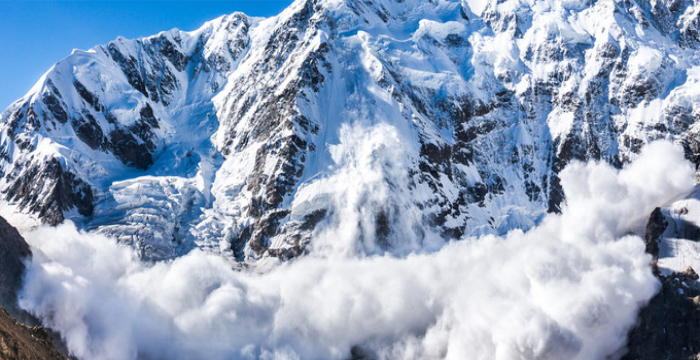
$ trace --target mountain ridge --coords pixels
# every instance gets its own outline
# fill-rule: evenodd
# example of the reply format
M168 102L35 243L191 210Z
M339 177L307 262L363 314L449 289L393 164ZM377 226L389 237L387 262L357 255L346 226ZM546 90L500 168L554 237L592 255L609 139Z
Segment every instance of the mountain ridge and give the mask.
M698 164L697 121L700 109L694 104L699 95L692 85L700 78L694 36L700 18L695 1L534 2L420 1L297 1L278 16L263 20L238 13L221 17L190 33L173 30L138 40L119 39L88 51L77 51L51 69L29 94L2 113L2 193L7 201L53 225L68 217L90 230L100 231L140 248L145 258L170 258L196 247L251 261L266 254L286 258L303 253L315 228L323 221L332 222L338 212L321 198L304 200L311 190L333 191L322 184L350 160L332 155L348 130L368 139L378 124L388 123L403 144L407 177L396 178L412 201L405 202L395 196L363 227L384 239L357 250L361 253L405 253L449 239L532 227L546 212L557 212L563 199L557 173L572 160L603 160L619 166L633 158L644 143L664 137L684 145L687 157ZM402 223L401 211L420 212L418 224ZM406 237L414 239L408 249L398 245ZM381 173L391 173L377 163L371 167ZM369 162L383 161L374 154L367 154Z

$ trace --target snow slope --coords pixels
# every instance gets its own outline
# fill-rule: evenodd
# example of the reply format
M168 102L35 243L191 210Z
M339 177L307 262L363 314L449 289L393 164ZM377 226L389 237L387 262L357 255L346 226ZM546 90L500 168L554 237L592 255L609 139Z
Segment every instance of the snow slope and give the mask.
M695 0L620 1L478 0L298 0L279 15L268 19L251 18L239 13L215 19L192 33L173 30L139 40L120 39L87 51L76 51L49 70L29 93L0 114L2 201L53 225L69 217L84 229L109 234L136 247L143 258L173 258L195 247L241 260L268 257L288 258L300 255L310 246L348 254L405 254L436 249L449 239L478 234L506 234L510 229L530 229L548 212L558 212L563 200L558 174L571 160L600 160L619 166L635 158L643 145L659 138L681 143L688 159L699 164L700 77L700 4ZM347 230L334 242L308 245L313 233L331 226ZM351 218L343 208L362 209L363 217Z

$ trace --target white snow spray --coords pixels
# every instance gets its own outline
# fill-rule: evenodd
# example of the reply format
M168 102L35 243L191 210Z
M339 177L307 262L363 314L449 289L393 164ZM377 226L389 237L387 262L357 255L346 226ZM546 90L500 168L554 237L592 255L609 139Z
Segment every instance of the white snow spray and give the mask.
M372 206L390 202L409 215L412 206L401 201L406 168L389 128L383 125L356 131L348 127L333 156L340 163L336 172L316 184L339 217L325 222L317 232L312 254L278 266L266 272L234 271L225 259L197 251L172 261L146 265L138 261L134 250L103 236L79 232L72 224L40 228L24 234L36 252L27 276L20 304L62 334L70 350L80 359L348 359L353 347L376 359L540 359L603 359L620 351L639 309L657 290L642 239L627 232L645 220L652 209L691 191L694 171L679 148L664 142L648 145L634 162L620 171L601 163L573 163L560 174L567 201L561 215L548 215L538 226L525 233L516 229L503 237L489 236L451 241L438 250L401 256L377 255L366 234L373 232L368 217ZM332 192L334 184L350 181L354 190ZM408 234L404 248L413 248L416 242ZM353 166L339 166L349 158ZM414 221L408 215L407 227Z

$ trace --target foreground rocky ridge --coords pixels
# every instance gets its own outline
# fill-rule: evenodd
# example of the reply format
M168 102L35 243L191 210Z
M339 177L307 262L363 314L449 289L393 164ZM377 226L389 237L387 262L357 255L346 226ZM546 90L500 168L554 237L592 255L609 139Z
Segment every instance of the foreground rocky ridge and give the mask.
M0 307L0 359L5 360L33 360L37 359L48 360L62 360L68 358L63 355L55 348L54 341L48 331L40 326L28 327L19 323L8 314L4 308Z
M54 343L55 339L47 330L38 325L39 321L20 308L17 303L17 295L22 286L22 279L25 269L24 261L29 261L31 257L31 252L28 245L16 229L9 224L4 218L0 217L0 360L33 360L37 359L52 360L61 360L67 357L58 351ZM30 327L21 323L34 325ZM22 323L15 320L19 319Z
M29 261L32 255L29 246L16 229L7 222L4 218L0 217L0 306L8 310L13 317L20 318L27 316L17 305L17 295L22 287L22 278L26 269L24 261Z
M663 208L658 208L651 214L646 229L646 250L653 258L653 270L661 284L659 291L640 312L637 325L629 332L628 353L621 359L628 360L677 359L696 360L700 355L700 341L697 336L700 331L700 286L699 277L695 270L700 268L697 258L698 241L700 241L700 194L697 190L686 199L679 200Z
M507 1L445 0L421 1L298 0L281 14L269 19L251 18L239 13L215 19L194 32L170 31L139 40L119 39L86 52L77 51L54 66L25 97L0 114L2 190L4 201L53 225L71 217L84 228L109 234L140 249L144 258L169 258L198 247L244 260L270 256L288 258L303 253L315 228L338 221L339 211L331 200L339 194L320 181L355 163L334 149L358 136L377 141L370 135L379 124L389 125L401 145L387 153L385 140L363 145L377 148L367 155L369 166L393 186L381 207L366 203L372 218L364 226L361 252L402 254L435 242L434 237L458 238L466 234L504 233L513 228L529 228L547 211L558 211L562 198L557 173L572 160L600 159L619 166L633 158L645 142L666 138L682 144L688 158L698 164L698 140L700 62L698 32L700 5L696 0L622 1ZM418 214L410 225L401 214L408 211ZM376 185L364 183L358 191L369 191Z
M700 289L686 286L697 281L698 275L690 267L688 271L665 276L660 276L661 286L659 293L652 298L647 306L641 310L638 323L629 333L628 353L621 359L630 360L679 359L696 360L700 354L700 343L696 335L700 330Z

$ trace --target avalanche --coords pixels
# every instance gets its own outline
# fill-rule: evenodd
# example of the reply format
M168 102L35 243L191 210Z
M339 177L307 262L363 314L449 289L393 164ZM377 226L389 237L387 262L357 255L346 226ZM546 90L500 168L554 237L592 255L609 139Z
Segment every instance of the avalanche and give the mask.
M690 193L693 188L693 166L684 160L681 150L664 142L647 146L637 160L620 171L601 163L573 163L562 172L562 183L568 200L561 215L550 214L536 227L527 232L515 230L502 237L467 238L449 243L435 252L397 257L386 255L367 256L347 249L371 248L374 238L360 235L370 209L387 201L382 191L368 193L365 189L383 185L376 178L384 166L391 166L392 151L375 167L344 166L327 182L349 180L354 186L331 196L337 218L323 225L312 243L321 245L307 256L278 265L236 271L224 258L195 250L170 262L142 263L133 249L103 236L78 231L72 224L41 228L25 234L35 251L20 304L63 335L71 351L81 359L344 359L353 358L400 359L601 359L617 355L626 343L626 333L635 322L637 311L658 289L642 239L628 232L643 222L654 207ZM382 129L373 134L358 130L346 135L336 153L355 153L358 163L374 164L377 147L393 148L391 137ZM409 225L419 213L403 212Z
M140 39L118 39L85 51L77 50L53 66L28 93L0 114L0 213L20 226L39 253L31 264L22 304L62 333L72 351L81 359L232 358L376 358L591 359L619 356L639 306L657 289L638 232L655 206L667 206L663 216L681 219L667 204L690 191L694 169L700 164L700 7L695 0L617 1L496 0L297 0L279 15L264 19L238 13L222 16L189 33L175 29ZM695 247L669 238L663 242L659 264L676 270L692 259Z

